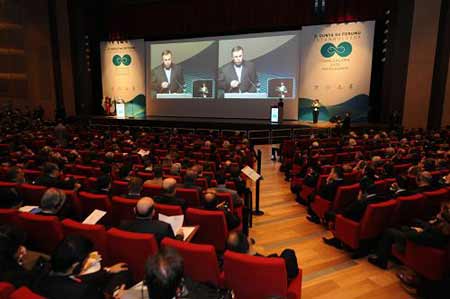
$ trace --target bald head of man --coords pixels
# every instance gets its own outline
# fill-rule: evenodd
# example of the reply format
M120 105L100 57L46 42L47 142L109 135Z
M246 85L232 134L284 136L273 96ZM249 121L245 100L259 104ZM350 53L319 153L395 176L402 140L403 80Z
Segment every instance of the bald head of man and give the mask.
M177 182L176 181L174 178L166 178L165 180L164 178L162 185L165 194L171 194L175 193L176 185Z
M154 202L152 198L148 197L143 197L137 202L135 210L136 216L136 217L141 218L152 218L154 213Z

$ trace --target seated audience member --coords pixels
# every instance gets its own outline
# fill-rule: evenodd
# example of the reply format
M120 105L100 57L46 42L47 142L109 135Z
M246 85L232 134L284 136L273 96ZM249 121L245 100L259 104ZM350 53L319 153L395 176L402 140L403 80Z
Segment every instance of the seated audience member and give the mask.
M333 201L338 188L344 184L342 167L338 166L332 167L332 169L326 180L326 182L319 191L319 195L324 199L332 202ZM307 204L308 204L308 214L307 219L312 222L317 223L321 222L319 218L311 208L311 204L314 199L314 193L313 193Z
M391 178L395 178L395 171L394 164L391 162L386 162L383 166L383 170L382 170L380 178L383 179Z
M417 188L415 189L413 193L418 193L432 191L436 188L433 185L433 178L430 172L426 171L422 171L417 174L416 178L416 182Z
M184 188L190 189L194 189L198 191L200 196L201 191L202 191L201 187L196 185L196 183L197 175L195 171L191 169L188 169L185 174L183 181L183 184L180 184L179 187Z
M217 186L211 189L217 190L215 191L220 192L226 192L231 194L233 202L234 207L244 206L243 205L243 201L236 190L230 189L226 187L226 180L225 175L223 171L218 171L215 177L217 182Z
M112 181L111 172L112 169L110 165L106 163L100 166L102 174L98 177L94 185L94 187L91 191L92 193L101 194L109 194L111 190L111 185Z
M375 254L369 257L369 262L381 268L386 269L391 252L392 245L395 244L400 251L404 251L408 240L417 244L437 248L446 248L450 239L450 201L446 201L441 204L440 212L434 218L429 221L415 220L413 225L409 227L405 226L400 228L391 228L385 231L379 243Z
M149 233L154 234L159 244L164 237L175 238L175 236L171 226L167 223L155 219L155 213L156 215L153 199L149 197L143 197L138 201L136 206L134 210L136 217L134 220L126 220L121 222L120 228L127 231L141 233ZM183 239L183 234L181 230L177 234L177 239Z
M179 176L180 176L181 168L181 164L179 163L173 163L171 166L170 171L170 175Z
M186 290L182 283L183 281L184 267L183 258L174 249L163 247L159 251L155 256L149 258L146 265L146 273L145 282L148 288L148 295L149 299L163 299L184 298L196 298L191 296L185 297Z
M390 198L396 198L402 196L408 196L413 194L411 192L407 190L408 184L408 182L407 177L403 176L397 176L396 178L396 182L395 182L389 187L389 191L387 193L387 197Z
M41 198L39 209L41 210L39 214L44 215L52 216L56 216L60 219L68 218L72 216L71 213L71 207L70 203L66 199L66 194L62 190L55 188L48 188Z
M122 196L131 199L137 199L141 198L141 192L143 188L143 181L140 177L134 176L132 178L131 176L128 182L128 193Z
M219 203L216 196L216 192L214 189L210 188L211 189L207 189L204 195L202 204L202 208L206 210L213 211L223 211L225 215L226 220L228 229L230 231L234 229L240 225L240 221L239 217L233 214L227 207L226 203Z
M30 286L33 280L33 274L23 268L23 258L27 255L27 251L24 245L25 241L25 233L11 225L2 225L0 228L0 281L8 282L12 284L17 288L24 285Z
M0 208L5 208L7 209L12 208L14 209L20 207L22 204L22 200L16 188L12 187L13 188L0 188ZM8 171L6 175L6 179L8 182L12 182L20 184L25 182L24 173L22 168L16 166L12 166Z
M155 198L154 198L157 203L173 205L179 205L183 207L183 211L186 207L186 201L180 198L176 198L176 187L177 183L175 179L171 178L167 178L165 179L164 179L162 184L163 192L161 195L155 196Z
M161 186L163 181L163 171L161 166L160 165L156 165L153 169L154 178L150 180L147 180L143 183L145 184L156 185Z
M101 268L93 273L88 274L92 266L100 262L101 257L97 252L93 252L93 245L91 241L83 237L76 235L70 235L63 240L57 247L51 256L51 269L50 273L39 281L37 288L37 292L41 295L50 298L79 299L104 299L106 293L111 297L115 289L123 284L130 285L130 275L124 263L119 263L107 268L108 267Z
M70 189L77 190L82 186L72 178L67 177L64 181L60 179L60 171L58 166L54 163L47 162L43 168L43 175L36 180L35 184L44 186L49 187L53 187L63 189Z
M247 237L242 233L235 232L231 232L228 237L226 245L226 249L234 252L251 255L258 256L262 256L255 251L249 241ZM274 254L269 255L268 258L273 257L279 257L283 258L285 262L288 282L296 277L299 274L297 258L294 251L291 249L284 249L280 255Z

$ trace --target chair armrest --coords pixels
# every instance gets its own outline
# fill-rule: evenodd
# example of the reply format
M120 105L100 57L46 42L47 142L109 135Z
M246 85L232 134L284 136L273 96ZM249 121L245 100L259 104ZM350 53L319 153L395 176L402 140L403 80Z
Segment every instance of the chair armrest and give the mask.
M299 272L297 276L290 282L288 286L287 297L289 299L297 299L301 298L302 280L302 269L299 268Z

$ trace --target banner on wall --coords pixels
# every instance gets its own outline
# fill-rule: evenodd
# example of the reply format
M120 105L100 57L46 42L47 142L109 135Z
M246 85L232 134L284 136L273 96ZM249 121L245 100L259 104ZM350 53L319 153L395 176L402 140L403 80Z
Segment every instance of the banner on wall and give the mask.
M144 117L146 101L145 98L145 47L143 38L137 40L101 42L100 47L103 95L102 105L107 115L115 115L115 104L124 102L125 106L125 117Z
M300 34L301 46L301 66L299 90L300 101L299 106L299 120L312 121L312 112L311 107L313 99L319 99L321 104L319 120L327 121L334 116L342 116L347 112L352 112L352 121L363 122L368 120L369 101L375 21L333 24L303 27Z

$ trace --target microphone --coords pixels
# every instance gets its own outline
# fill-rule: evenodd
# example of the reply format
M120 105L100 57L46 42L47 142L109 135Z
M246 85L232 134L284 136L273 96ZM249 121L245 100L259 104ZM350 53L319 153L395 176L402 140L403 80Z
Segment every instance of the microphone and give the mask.
M255 89L255 92L258 92L258 88L259 89L257 85L258 84L255 84L249 77L248 80L252 85ZM259 82L258 83L259 85Z
M177 83L177 84L182 90L183 94L184 93L185 85L183 85L176 79L173 80Z

